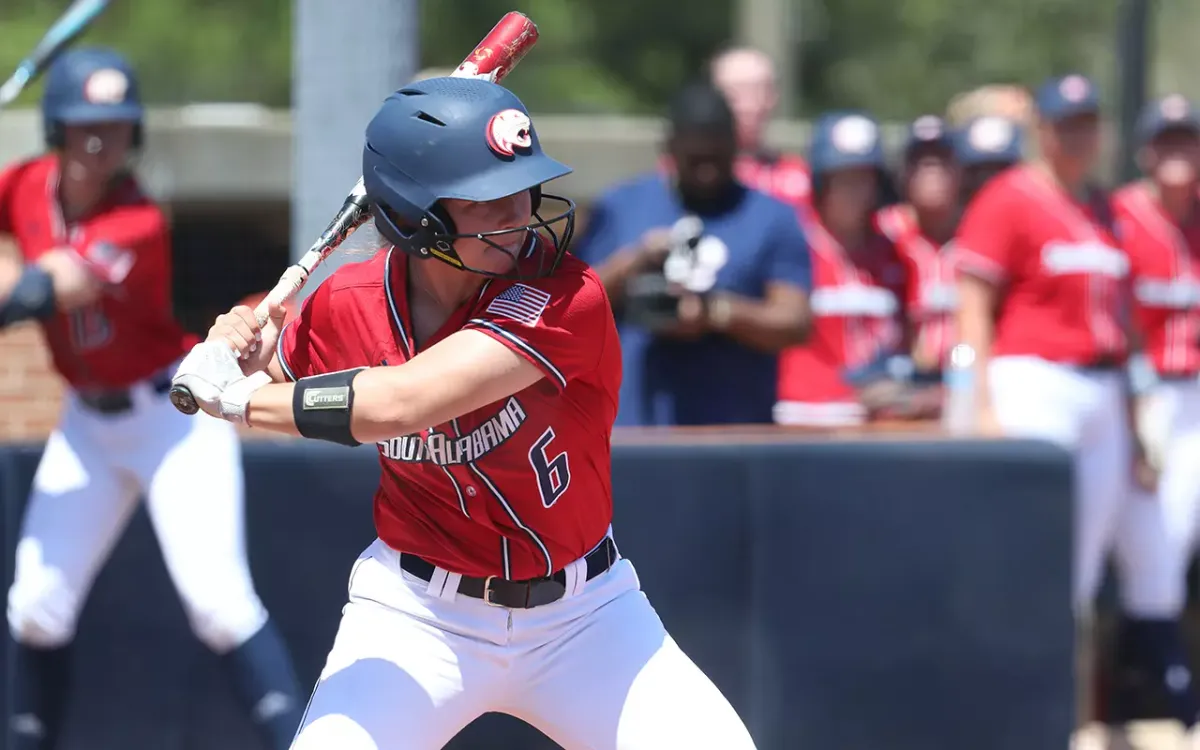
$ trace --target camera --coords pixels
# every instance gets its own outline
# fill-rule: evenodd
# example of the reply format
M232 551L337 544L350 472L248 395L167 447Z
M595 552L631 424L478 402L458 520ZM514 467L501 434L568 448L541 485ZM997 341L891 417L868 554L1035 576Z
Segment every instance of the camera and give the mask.
M704 225L699 217L689 215L681 218L672 226L670 234L670 249L662 266L642 273L630 279L626 287L626 312L629 319L652 332L668 328L676 322L679 296L684 291L702 295L712 289L716 279L716 274L727 259L727 251L723 242L714 236L704 234Z

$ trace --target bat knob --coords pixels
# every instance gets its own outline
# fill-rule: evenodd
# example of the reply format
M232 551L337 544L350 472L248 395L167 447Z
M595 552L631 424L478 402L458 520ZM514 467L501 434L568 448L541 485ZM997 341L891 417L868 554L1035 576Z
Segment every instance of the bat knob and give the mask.
M169 400L176 409L182 413L188 415L194 415L199 411L199 407L190 391L187 387L179 385L175 385L170 389L169 396Z

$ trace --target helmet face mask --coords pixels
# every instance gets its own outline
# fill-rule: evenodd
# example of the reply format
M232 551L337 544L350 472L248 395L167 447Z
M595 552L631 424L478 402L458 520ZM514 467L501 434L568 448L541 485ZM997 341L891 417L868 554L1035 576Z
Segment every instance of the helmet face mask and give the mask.
M527 111L516 96L497 84L474 79L436 78L416 82L389 97L367 127L362 172L368 200L379 233L401 251L420 259L434 258L455 268L493 278L529 278L552 274L566 253L574 230L575 204L562 196L543 194L542 185L572 171L543 152ZM525 193L530 191L532 220L521 226L468 232L456 226L445 205L447 200L484 204ZM483 268L464 254L463 240L502 253L512 260L502 270ZM542 212L548 203L555 204L548 219Z
M408 254L422 259L433 258L460 270L491 278L529 280L551 275L558 267L574 235L576 205L569 199L558 195L543 193L538 188L532 216L534 220L524 226L473 233L460 233L443 205L435 204L415 228L388 206L376 201L370 203L376 226L381 235L397 248ZM454 244L460 240L476 240L510 257L512 262L508 271L493 271L472 266L461 257ZM554 214L548 218L543 218L540 208L548 203L555 204ZM537 259L526 263L521 262L527 259Z

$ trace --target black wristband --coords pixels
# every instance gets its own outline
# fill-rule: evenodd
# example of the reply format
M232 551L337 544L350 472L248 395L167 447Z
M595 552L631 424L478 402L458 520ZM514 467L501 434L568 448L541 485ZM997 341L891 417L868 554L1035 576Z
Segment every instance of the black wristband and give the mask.
M56 305L52 277L43 269L34 265L27 265L7 298L0 301L0 328L26 320L44 320L55 313Z
M354 396L353 380L365 367L301 378L295 382L293 397L293 418L298 431L305 438L322 440L352 447L362 445L353 436L351 430L351 419Z

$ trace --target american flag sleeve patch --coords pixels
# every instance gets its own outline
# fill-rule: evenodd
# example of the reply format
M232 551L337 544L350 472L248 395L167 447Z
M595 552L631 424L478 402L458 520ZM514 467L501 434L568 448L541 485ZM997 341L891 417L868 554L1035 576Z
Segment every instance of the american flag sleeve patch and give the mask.
M538 289L522 284L514 284L492 300L486 308L486 312L493 313L506 317L529 326L535 326L551 299L550 295Z

